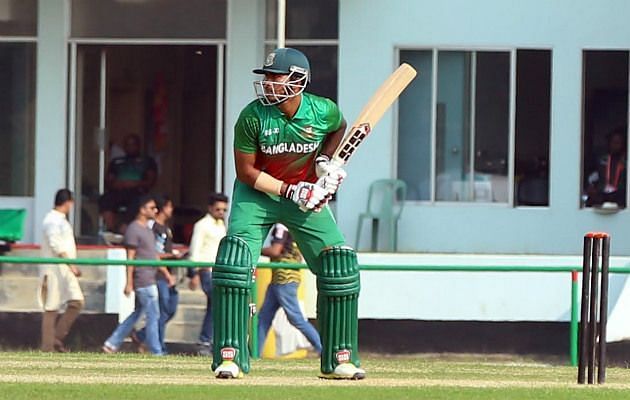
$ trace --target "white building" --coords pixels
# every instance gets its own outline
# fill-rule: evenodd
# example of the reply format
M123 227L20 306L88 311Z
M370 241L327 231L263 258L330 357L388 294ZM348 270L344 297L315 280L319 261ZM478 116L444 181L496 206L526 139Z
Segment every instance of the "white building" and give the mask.
M579 254L583 232L600 229L612 233L613 255L630 255L628 210L604 214L582 204L587 178L606 148L606 134L620 126L627 138L630 32L626 19L630 4L623 0L587 1L431 1L287 0L287 45L305 50L313 65L312 91L337 99L349 123L382 80L402 61L412 63L421 73L392 112L388 112L348 167L349 174L336 204L338 220L350 243L354 243L358 215L366 206L369 183L378 178L400 178L407 182L408 195L399 228L399 250L405 252L539 254ZM202 209L207 191L224 190L229 194L234 176L231 129L242 107L253 98L251 69L262 62L266 50L275 46L275 0L0 0L0 133L3 145L0 160L0 208L23 207L29 210L26 241L38 241L39 225L57 189L68 186L81 196L75 223L84 236L95 235L98 225L96 202L112 147L130 133L141 135L145 151L158 160L159 176L155 191L170 193L177 204ZM361 247L366 248L369 233L366 226ZM628 180L624 169L620 184Z

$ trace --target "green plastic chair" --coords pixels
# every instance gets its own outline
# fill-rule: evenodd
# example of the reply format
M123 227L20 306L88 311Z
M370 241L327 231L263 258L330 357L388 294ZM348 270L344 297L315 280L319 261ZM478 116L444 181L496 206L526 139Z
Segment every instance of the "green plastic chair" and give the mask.
M379 224L381 223L388 228L388 245L386 250L397 251L397 228L406 197L407 187L404 181L396 179L381 179L375 181L370 185L367 206L367 210L359 215L355 248L359 250L360 238L364 220L369 218L372 222L371 251L377 251L378 247L378 242Z
M24 222L26 215L26 209L0 209L0 240L12 242L22 239Z

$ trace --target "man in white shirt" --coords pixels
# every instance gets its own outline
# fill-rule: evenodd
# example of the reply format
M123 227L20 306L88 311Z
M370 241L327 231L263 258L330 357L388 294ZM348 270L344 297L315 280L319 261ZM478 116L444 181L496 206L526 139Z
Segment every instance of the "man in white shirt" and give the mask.
M190 258L192 261L207 262L214 262L217 254L219 244L221 240L226 234L226 227L224 219L228 204L228 197L221 193L213 193L209 196L208 203L208 213L201 219L195 223L190 246ZM211 268L199 268L190 280L190 288L193 290L197 288L201 282L202 289L207 297L207 306L199 338L200 354L207 355L211 355L212 337L213 330L211 304L212 292L212 272Z
M72 264L46 264L40 266L40 298L44 313L42 320L42 335L41 350L49 352L56 351L67 352L63 342L84 305L84 298L77 277L81 275L80 271ZM73 230L67 218L74 205L73 194L69 189L61 189L56 193L54 207L45 217L43 221L43 236L41 248L42 257L75 259L77 254L76 245ZM65 311L57 321L58 313L65 305Z

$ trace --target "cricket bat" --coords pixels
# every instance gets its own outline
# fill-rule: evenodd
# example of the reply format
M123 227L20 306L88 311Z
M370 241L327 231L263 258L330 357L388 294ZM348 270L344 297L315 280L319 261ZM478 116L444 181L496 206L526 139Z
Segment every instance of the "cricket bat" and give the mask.
M415 69L408 64L403 63L387 78L373 95L364 107L347 133L331 157L331 162L341 166L347 163L349 159L359 146L366 138L384 114L414 78L417 73Z

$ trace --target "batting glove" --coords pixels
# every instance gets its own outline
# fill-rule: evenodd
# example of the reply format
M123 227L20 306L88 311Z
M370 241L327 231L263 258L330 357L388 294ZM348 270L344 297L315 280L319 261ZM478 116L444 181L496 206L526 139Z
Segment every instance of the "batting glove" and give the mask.
M296 184L289 184L283 197L290 199L299 206L304 211L310 210L318 212L325 206L328 201L328 191L319 185L314 183L306 182L303 181Z
M318 178L317 184L327 190L329 194L329 198L336 193L343 180L345 179L347 175L346 171L337 164L331 161L329 157L325 155L320 155L315 159L316 169L316 173L319 179Z

